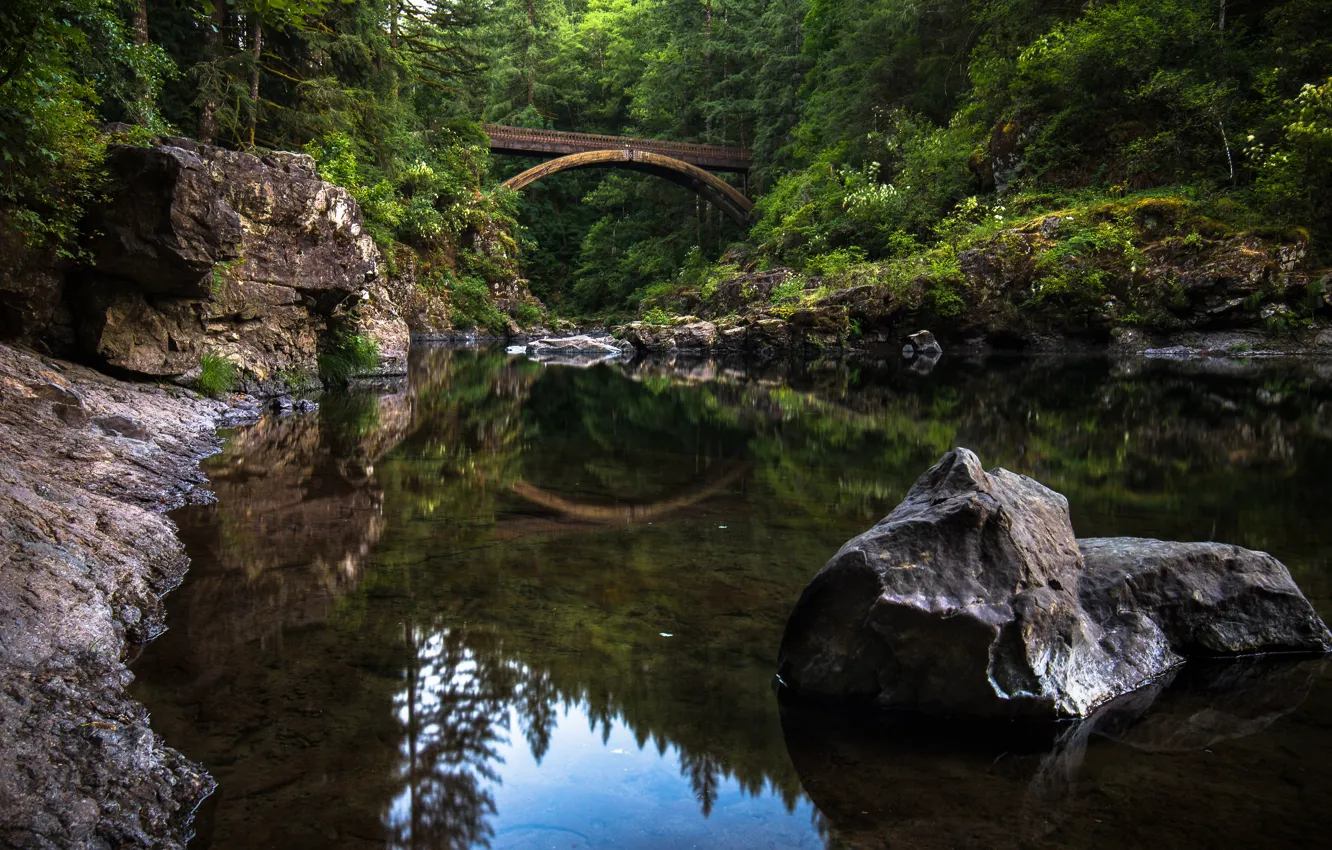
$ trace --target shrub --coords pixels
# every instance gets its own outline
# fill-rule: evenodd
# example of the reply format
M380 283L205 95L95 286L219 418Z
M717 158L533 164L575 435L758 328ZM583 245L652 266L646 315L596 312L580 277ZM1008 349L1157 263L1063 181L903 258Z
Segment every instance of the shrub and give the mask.
M446 271L442 278L443 287L448 294L451 320L455 328L462 329L479 328L501 335L508 325L507 318L494 304L487 283L480 277L473 275L455 275Z
M770 302L774 304L790 303L798 301L803 297L808 280L802 275L792 275L772 289L769 298Z
M529 302L519 305L514 312L514 318L522 327L529 327L538 324L543 318L543 312L540 307Z

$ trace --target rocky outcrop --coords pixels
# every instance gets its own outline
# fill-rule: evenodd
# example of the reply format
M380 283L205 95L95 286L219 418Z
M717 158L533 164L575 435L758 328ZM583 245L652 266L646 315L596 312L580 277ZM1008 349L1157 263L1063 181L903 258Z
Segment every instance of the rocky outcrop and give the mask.
M914 255L859 264L807 281L803 291L791 292L792 269L737 273L719 283L675 293L664 303L717 324L716 350L763 354L770 348L813 355L839 349L871 349L884 342L901 347L910 333L926 325L948 346L1057 351L1073 344L1102 347L1125 332L1137 336L1145 349L1173 346L1189 336L1242 332L1262 337L1254 351L1332 354L1332 278L1309 261L1307 237L1297 232L1247 231L1224 225L1184 198L1154 197L1104 201L1048 214L1032 214L992 233L957 244L941 243ZM761 322L784 321L788 332L783 342L755 329Z
M937 357L942 354L942 349L931 332L926 330L922 330L909 336L910 344L914 352L927 357Z
M124 693L130 677L122 660L128 645L155 637L163 628L162 596L180 581L188 561L164 511L207 496L196 461L219 446L213 430L227 407L175 387L121 383L72 364L44 360L0 345L0 846L21 847L180 846L195 806L212 789L212 779L149 730L147 712Z
M319 179L309 156L277 152L261 158L178 139L150 147L112 146L108 160L117 186L93 227L100 234L89 247L95 266L76 283L74 303L82 348L111 367L145 375L171 377L191 374L205 351L237 362L248 388L264 388L275 379L314 375L321 341L338 305L371 299L380 294L380 256L370 236L363 230L359 208L347 191ZM363 327L391 343L380 347L396 357L395 335L406 336L405 325L391 310Z
M68 349L73 345L72 321L63 298L65 264L50 247L42 249L29 246L20 228L0 211L0 339L15 340L28 345L49 341L50 347Z
M872 529L849 542L809 584L788 621L779 659L780 678L796 691L830 696L871 698L880 706L977 715L1085 716L1100 704L1152 681L1191 656L1286 651L1325 652L1332 649L1332 637L1279 562L1264 554L1216 544L1178 544L1139 540L1091 540L1081 547L1074 536L1065 498L1028 478L999 468L985 473L973 452L958 448L923 475L893 512Z
M639 351L650 353L668 353L680 350L695 352L709 350L718 343L718 330L715 324L687 315L674 324L658 325L645 322L634 322L616 330L617 335Z

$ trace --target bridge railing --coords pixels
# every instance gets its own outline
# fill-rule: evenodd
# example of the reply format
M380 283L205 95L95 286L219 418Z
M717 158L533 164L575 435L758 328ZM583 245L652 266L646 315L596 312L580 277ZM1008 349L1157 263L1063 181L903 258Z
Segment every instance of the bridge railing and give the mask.
M632 148L745 161L753 159L750 150L744 147L725 146L572 132L566 131L538 130L486 124L481 126L493 142L544 142L569 145L586 145L589 150L600 149Z

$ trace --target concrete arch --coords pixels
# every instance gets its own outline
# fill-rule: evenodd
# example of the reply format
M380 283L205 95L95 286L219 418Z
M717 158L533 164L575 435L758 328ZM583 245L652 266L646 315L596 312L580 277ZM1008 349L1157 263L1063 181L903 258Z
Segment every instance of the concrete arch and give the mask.
M517 191L546 176L564 170L599 167L627 169L646 173L663 178L693 191L715 205L740 225L744 225L755 204L737 189L706 170L680 160L657 153L627 148L592 151L568 155L540 164L509 179L503 185Z

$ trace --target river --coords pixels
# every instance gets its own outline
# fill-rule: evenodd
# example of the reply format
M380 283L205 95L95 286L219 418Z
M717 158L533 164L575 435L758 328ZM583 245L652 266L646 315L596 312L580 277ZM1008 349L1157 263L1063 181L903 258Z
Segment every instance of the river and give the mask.
M1125 718L1009 738L945 723L841 717L779 702L772 677L785 618L806 582L840 545L890 511L920 473L956 444L974 449L985 463L1026 473L1068 496L1078 535L1226 541L1268 551L1284 561L1325 619L1332 615L1332 384L1305 363L1233 363L1217 368L1149 360L948 358L925 375L900 364L815 363L773 370L694 365L545 366L499 351L416 349L407 384L386 391L326 394L317 413L265 421L233 433L224 452L204 464L219 500L174 514L194 565L169 600L169 631L135 660L133 695L152 710L154 729L217 777L220 789L200 808L193 848L1099 847L1304 845L1322 841L1332 790L1332 674L1321 661L1189 667Z

